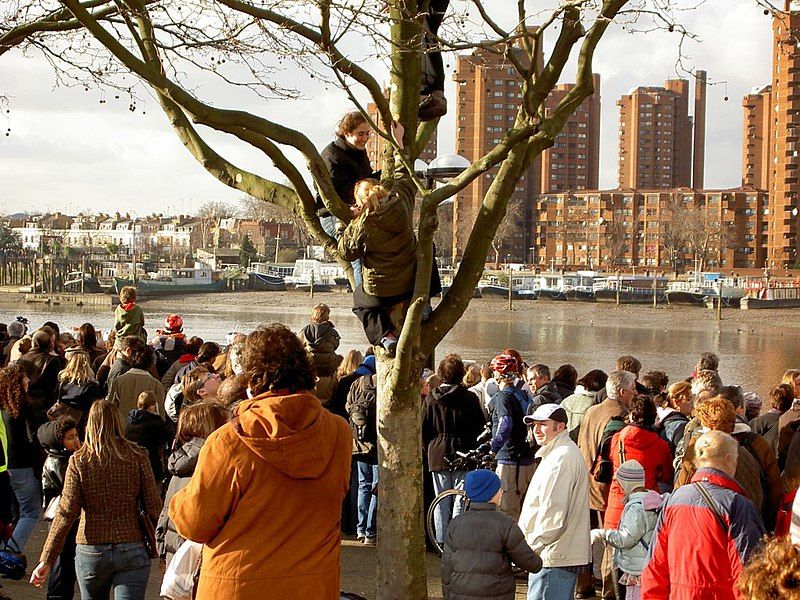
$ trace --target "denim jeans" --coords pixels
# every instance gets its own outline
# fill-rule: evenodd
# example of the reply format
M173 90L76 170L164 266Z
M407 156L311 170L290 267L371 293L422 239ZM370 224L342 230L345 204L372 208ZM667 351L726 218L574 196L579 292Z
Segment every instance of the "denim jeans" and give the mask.
M74 600L75 595L74 593L76 581L75 562L76 540L78 526L77 522L68 534L61 552L57 558L51 570L48 585L46 600Z
M112 589L115 600L144 600L151 566L151 561L142 542L90 545L78 544L76 550L75 566L82 600L107 600Z
M328 216L320 217L320 223L324 231L329 235L338 240L340 236L340 234L337 228L339 221L335 216L330 215ZM356 288L360 286L362 282L362 278L361 261L357 259L351 263L353 269Z
M377 496L372 493L378 481L378 465L374 465L366 462L357 461L358 477L358 512L357 535L361 537L373 538L377 536L377 526L376 522L377 512Z
M554 567L544 567L537 573L530 573L527 594L527 600L572 600L574 594L577 577L576 573L562 568Z
M448 526L452 518L454 518L462 512L463 504L461 497L450 496L438 503L434 512L434 521L436 533L437 543L443 544ZM467 471L431 471L433 484L434 494L437 495L446 490L457 488L463 490Z
M12 488L16 497L19 507L19 518L13 532L13 538L17 543L21 552L23 552L30 536L38 524L42 513L41 482L31 467L9 470Z

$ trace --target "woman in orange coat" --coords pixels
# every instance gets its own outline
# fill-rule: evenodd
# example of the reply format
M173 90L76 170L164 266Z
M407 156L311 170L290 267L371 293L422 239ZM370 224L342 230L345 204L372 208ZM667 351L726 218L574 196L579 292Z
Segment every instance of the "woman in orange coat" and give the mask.
M347 422L323 409L318 399L311 392L315 384L314 372L301 341L283 325L273 324L258 329L247 336L242 361L252 399L241 402L232 421L209 436L200 454L196 470L188 486L173 496L168 513L182 537L205 544L197 600L339 600L341 504L349 484L352 440Z
M645 472L645 488L657 491L659 483L664 484L671 483L673 474L672 461L673 457L668 443L660 437L653 428L656 417L656 405L650 396L639 396L633 399L626 426L614 435L611 442L610 453L615 472L622 462L633 459L637 460L643 467ZM615 477L610 487L607 508L604 518L604 529L617 529L622 512L625 494Z

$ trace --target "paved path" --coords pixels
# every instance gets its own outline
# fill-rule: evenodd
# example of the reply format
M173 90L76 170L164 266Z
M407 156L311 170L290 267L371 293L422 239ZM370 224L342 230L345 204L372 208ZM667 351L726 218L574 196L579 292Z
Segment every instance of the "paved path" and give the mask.
M353 541L345 540L342 547L342 586L344 590L357 593L370 600L375 599L375 563L376 549ZM46 591L35 588L25 581L16 581L2 580L3 591L14 600L44 600ZM439 560L433 553L426 553L426 563L427 561L429 600L441 600L442 596L439 575ZM42 526L30 540L27 549L30 570L34 569L47 530ZM155 562L150 577L150 584L148 588L147 600L158 600L158 592L162 575ZM517 600L525 600L525 583L520 580L517 587ZM75 600L79 600L79 595L76 591Z

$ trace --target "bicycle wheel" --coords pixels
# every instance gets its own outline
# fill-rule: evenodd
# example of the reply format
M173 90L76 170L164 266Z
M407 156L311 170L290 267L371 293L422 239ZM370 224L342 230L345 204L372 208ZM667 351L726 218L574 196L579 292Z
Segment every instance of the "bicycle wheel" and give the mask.
M426 533L431 544L434 548L440 557L443 552L442 546L437 542L434 516L435 510L439 503L455 495L454 502L458 496L464 496L464 502L466 502L466 491L459 489L450 489L442 492L435 497L428 510L426 517Z

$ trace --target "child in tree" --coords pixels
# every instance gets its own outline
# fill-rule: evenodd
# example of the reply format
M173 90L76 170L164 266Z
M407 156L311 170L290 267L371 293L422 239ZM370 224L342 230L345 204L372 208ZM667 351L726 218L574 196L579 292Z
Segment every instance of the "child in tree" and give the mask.
M136 304L137 294L136 288L132 286L125 286L120 290L119 297L120 303L115 310L115 321L114 328L116 336L115 348L120 349L119 345L123 337L130 336L136 336L147 342L146 335L144 331L144 315L141 307Z

